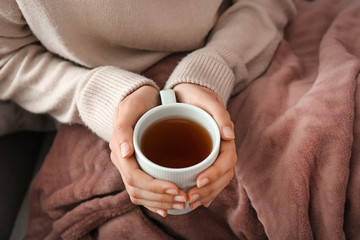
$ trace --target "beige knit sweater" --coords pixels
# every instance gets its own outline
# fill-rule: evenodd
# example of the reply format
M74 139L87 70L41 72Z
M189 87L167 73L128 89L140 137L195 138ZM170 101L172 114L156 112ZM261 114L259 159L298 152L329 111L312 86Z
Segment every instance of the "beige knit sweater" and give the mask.
M231 94L237 92L262 73L266 68L282 36L283 29L295 11L292 0L241 0L230 2L219 0L120 0L116 1L104 0L75 1L41 0L4 0L0 6L0 100L13 100L24 108L35 113L48 113L63 123L83 123L105 140L110 140L112 133L112 124L114 111L119 102L133 91L144 85L151 85L157 87L153 81L138 74L162 58L174 52L191 51L179 64L167 81L166 88L171 88L179 83L189 82L205 86L215 91L226 103Z

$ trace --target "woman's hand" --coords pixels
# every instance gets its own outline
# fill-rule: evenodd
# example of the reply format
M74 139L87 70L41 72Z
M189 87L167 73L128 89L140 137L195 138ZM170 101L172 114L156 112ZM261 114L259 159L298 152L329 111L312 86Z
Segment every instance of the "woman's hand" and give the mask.
M176 86L174 89L176 93L177 101L191 104L199 107L205 110L214 118L218 125L220 130L222 140L221 143L219 156L213 165L199 175L197 179L197 187L192 188L188 193L188 200L192 209L194 209L202 205L208 207L213 200L220 192L224 188L229 184L234 175L234 171L233 168L237 160L236 150L234 140L235 136L234 131L234 126L230 118L230 116L219 96L214 92L207 88L192 84L183 83Z
M177 186L169 182L155 179L142 171L133 155L134 149L132 140L133 136L133 129L138 119L147 111L159 104L159 94L157 90L150 86L143 86L125 98L118 106L114 118L113 131L113 135L109 145L111 150L111 160L120 172L122 178L131 200L134 204L141 205L158 214L165 217L168 209L185 209L186 194L178 189Z

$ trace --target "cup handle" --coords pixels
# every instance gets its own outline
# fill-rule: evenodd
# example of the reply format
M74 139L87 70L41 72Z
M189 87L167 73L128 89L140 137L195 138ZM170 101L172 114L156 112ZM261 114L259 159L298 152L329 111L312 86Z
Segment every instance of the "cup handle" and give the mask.
M160 96L162 105L174 103L176 103L176 98L174 90L170 89L165 89L167 90L161 90L160 92Z

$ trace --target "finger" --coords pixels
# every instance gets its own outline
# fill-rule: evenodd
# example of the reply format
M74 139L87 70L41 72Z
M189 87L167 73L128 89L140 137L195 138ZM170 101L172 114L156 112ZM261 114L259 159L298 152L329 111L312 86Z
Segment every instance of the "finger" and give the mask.
M186 194L182 191L179 191L176 186L172 183L166 181L155 179L145 173L139 169L132 171L135 177L131 179L136 179L136 183L134 180L130 180L126 175L124 178L124 172L122 168L118 167L119 161L117 161L114 152L111 153L111 158L115 165L119 170L121 174L126 188L132 202L137 205L142 205L159 209L184 209L187 198ZM133 161L128 159L126 162L129 163Z
M127 159L122 158L118 156L115 152L111 152L111 159L113 163L118 169L125 184L131 187L149 191L156 193L165 193L175 195L181 194L181 193L175 184L167 181L156 179L147 174L140 169L134 157L131 157Z
M158 93L156 89L149 86L145 86L140 88L131 94L122 101L118 106L115 113L113 127L113 137L111 145L113 151L119 151L122 157L128 157L132 155L134 151L134 148L132 142L133 132L133 128L138 119L147 111L158 104Z
M221 146L221 151L218 158L213 165L198 176L197 181L197 187L193 188L188 192L188 196L189 200L195 208L200 205L205 204L214 199L220 191L229 184L234 175L233 165L234 166L238 157L236 155L234 141L222 141Z
M129 186L127 190L132 199L132 203L140 205L144 202L141 201L150 201L169 204L181 203L185 203L186 201L186 194L178 193L180 194L172 194L172 192L168 193L169 192L163 193L156 193L149 191ZM163 206L157 206L155 207L165 208L167 208Z
M112 141L115 141L115 146L111 149L114 151L119 151L120 155L124 158L131 156L134 152L134 148L132 143L133 131L133 126L140 117L146 112L145 108L133 108L129 105L123 104L117 108L116 114L117 116L115 119L113 132L115 139ZM135 112L134 109L138 109Z
M122 169L122 176L124 180L129 186L144 190L150 191L150 192L162 194L169 193L174 193L174 195L180 194L179 193L179 191L176 185L170 182L158 179L156 179L147 174L140 169L135 169L131 171L133 172L126 172L126 170L124 166ZM131 162L134 163L133 159Z
M221 135L224 140L231 140L235 138L234 128L234 124L231 120L229 112L227 111L223 102L221 98L213 91L207 88L200 86L192 84L179 84L174 88L176 91L180 101L186 102L194 105L199 107L203 109L213 116L219 127ZM192 92L191 97L189 97L189 94L184 94L184 92Z
M146 208L152 212L157 214L163 217L166 217L167 215L167 211L163 209L159 209L150 207L146 207L145 205L145 209Z
M190 208L195 209L200 206L203 205L209 205L213 200L230 182L233 177L233 169L231 169L227 172L217 181L204 187L200 189L194 189L193 192L188 191L191 196L189 202Z
M207 208L210 206L213 200L210 201L204 204L203 205Z
M217 123L220 130L221 136L224 140L231 140L235 138L234 127L234 125L232 121L229 113L224 106L221 100L215 100L211 101L210 101L205 104L202 104L200 107L212 115L212 116Z
M139 169L134 165L135 169L132 171L127 171L120 167L119 168L119 163L116 159L115 153L111 152L111 158L115 165L119 170L121 174L128 193L130 197L132 203L137 205L141 205L158 209L185 209L185 203L187 199L186 195L183 191L179 191L176 186L172 183L156 179L153 178L145 173ZM124 172L133 172L134 177L129 179ZM131 159L127 159L126 164L129 165L134 161ZM136 182L133 180L134 178Z
M230 140L232 141L222 141L221 143L220 152L218 157L212 166L211 166L207 169L198 175L196 183L198 188L200 188L212 182L216 181L226 172L230 169L233 168L237 160L237 156L235 147L234 140Z
M189 203L191 203L200 199L209 199L203 203L205 203L212 199L211 195L212 196L215 192L216 194L220 191L230 183L234 175L234 169L230 169L222 175L218 180L201 188L197 188L197 187L191 189L188 193L190 197L189 198ZM207 198L210 196L210 199Z
M182 210L185 209L185 202L163 202L153 201L145 199L141 199L131 198L132 203L133 203L136 205L141 205L146 207L150 207L152 208L169 210L172 209Z

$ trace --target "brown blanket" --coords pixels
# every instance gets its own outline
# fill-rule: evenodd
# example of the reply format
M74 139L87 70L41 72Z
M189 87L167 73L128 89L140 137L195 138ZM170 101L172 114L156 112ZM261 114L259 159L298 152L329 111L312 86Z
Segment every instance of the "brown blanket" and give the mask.
M239 94L231 98L228 107L236 127L238 159L235 169L235 176L229 186L222 191L209 208L201 207L186 215L162 218L130 202L118 172L110 161L108 145L82 126L62 126L44 163L31 188L31 211L26 239L221 239L360 239L360 16L360 0L320 0L310 1L298 0L298 16L288 27L284 39L280 45L266 73ZM174 65L178 56L172 56L145 73L156 80L162 85Z

